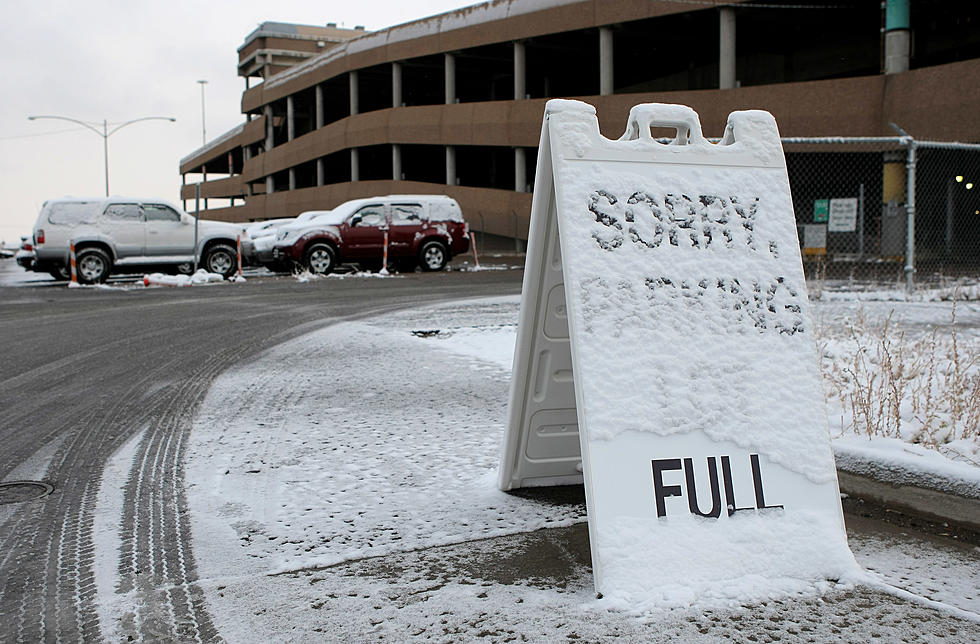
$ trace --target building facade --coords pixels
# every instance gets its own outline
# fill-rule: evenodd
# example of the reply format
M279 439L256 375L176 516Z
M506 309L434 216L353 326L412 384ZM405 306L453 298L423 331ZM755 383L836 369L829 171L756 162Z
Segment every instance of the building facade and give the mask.
M470 224L491 245L512 246L526 239L538 140L545 100L556 97L580 98L596 106L602 133L614 139L622 133L630 106L646 101L689 104L700 114L705 136L721 136L730 111L762 108L774 113L783 136L893 136L892 122L919 139L980 142L980 3L954 0L749 0L729 2L658 0L497 0L375 32L265 22L239 49L239 74L247 80L241 103L245 122L182 159L180 166L184 204L201 195L207 217L230 221L254 221L332 207L349 199L389 193L439 193L458 199Z

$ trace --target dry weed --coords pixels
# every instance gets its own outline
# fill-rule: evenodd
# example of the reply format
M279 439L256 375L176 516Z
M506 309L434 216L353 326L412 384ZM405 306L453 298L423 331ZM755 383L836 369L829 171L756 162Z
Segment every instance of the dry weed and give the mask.
M896 329L890 314L882 325L871 324L862 312L849 324L843 337L831 335L824 328L818 337L818 347L822 353L821 369L828 396L835 397L840 404L842 432L897 438L936 449L956 440L980 441L980 359L974 348L963 349L956 322L956 304L954 299L949 333L941 333L936 329L927 337L909 338L904 331Z

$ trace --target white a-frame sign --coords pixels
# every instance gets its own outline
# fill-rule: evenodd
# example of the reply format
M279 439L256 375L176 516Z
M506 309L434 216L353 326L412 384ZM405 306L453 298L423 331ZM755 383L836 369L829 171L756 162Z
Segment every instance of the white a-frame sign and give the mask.
M683 105L641 104L631 110L626 133L616 142L601 136L594 108L578 101L551 100L547 105L540 143L508 422L500 470L500 489L585 482L596 591L628 602L687 603L698 597L745 597L798 589L819 580L849 577L858 570L846 542L834 463L828 437L794 215L779 133L772 115L757 110L731 113L723 140L713 145L703 138L697 114ZM652 138L651 127L675 128L675 139L667 145Z

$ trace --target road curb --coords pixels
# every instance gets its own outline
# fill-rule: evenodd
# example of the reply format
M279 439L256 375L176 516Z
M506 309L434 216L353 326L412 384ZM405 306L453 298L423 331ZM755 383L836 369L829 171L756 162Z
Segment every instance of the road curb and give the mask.
M973 532L980 532L980 500L936 490L908 485L898 484L839 469L838 478L840 489L842 493L928 520L955 524Z

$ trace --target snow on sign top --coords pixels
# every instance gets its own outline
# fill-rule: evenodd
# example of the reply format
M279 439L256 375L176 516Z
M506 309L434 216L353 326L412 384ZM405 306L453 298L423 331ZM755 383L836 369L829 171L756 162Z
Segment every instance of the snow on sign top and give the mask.
M510 412L501 470L501 488L569 482L579 470L584 474L596 588L615 604L686 603L697 597L745 597L847 576L857 568L846 544L834 463L826 426L795 221L778 129L771 115L757 110L732 113L720 144L705 141L696 112L682 105L645 104L632 108L626 132L618 142L601 137L594 108L578 101L552 100L547 105L540 149ZM675 128L677 135L669 145L652 139L651 127ZM580 453L572 453L569 438L578 431Z

